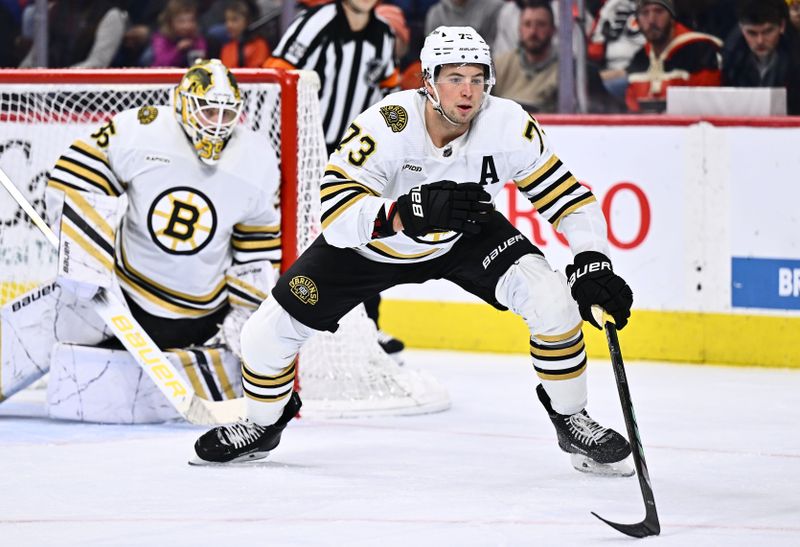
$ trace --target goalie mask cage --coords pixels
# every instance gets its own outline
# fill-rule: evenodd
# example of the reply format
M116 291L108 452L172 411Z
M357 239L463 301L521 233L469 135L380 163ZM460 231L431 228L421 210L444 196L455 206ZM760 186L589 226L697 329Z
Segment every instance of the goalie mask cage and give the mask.
M44 192L52 165L75 138L123 110L149 105L172 105L172 91L185 71L178 69L139 69L105 70L36 69L0 71L0 165L40 214L44 215ZM300 378L305 414L332 417L415 414L443 410L449 406L449 395L428 373L395 363L378 345L376 328L360 306L343 319L337 334L321 333L309 340L300 354ZM282 176L280 195L284 270L319 233L319 182L327 159L318 103L319 78L313 72L264 69L233 70L243 92L244 106L241 122L269 140L279 157ZM0 305L55 276L56 257L51 247L7 193L0 190Z

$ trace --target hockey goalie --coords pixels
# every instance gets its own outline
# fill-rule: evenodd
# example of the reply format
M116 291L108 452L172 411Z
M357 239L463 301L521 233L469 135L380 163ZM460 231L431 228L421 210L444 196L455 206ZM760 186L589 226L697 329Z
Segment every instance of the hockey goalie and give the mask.
M243 102L239 86L230 71L219 60L207 60L190 67L176 87L171 105L154 105L123 111L72 143L52 168L46 195L49 221L60 237L57 278L6 304L0 311L1 400L16 393L49 371L48 414L55 418L110 423L145 423L169 420L179 416L94 311L90 301L100 287L115 294L201 397L217 401L241 396L238 332L243 322L269 294L281 257L280 215L276 205L280 174L276 155L269 142L239 124Z

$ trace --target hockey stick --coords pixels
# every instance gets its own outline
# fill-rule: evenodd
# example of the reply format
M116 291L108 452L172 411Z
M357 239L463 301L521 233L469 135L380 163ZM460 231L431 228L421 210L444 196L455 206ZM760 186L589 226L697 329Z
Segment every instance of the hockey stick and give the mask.
M632 446L632 454L646 511L645 519L641 522L634 524L621 524L604 519L594 512L592 514L615 529L629 536L640 538L660 534L660 526L655 503L654 496L633 407L616 328L613 318L598 306L592 306L592 312L598 323L603 324L606 336L613 368L629 439Z
M189 384L180 375L175 368L114 293L101 287L92 300L95 309L108 326L178 413L190 423L204 425L214 425L234 422L245 412L241 399L222 401L208 401L200 398ZM14 185L4 171L0 168L0 182L54 247L59 248L59 239L53 231Z

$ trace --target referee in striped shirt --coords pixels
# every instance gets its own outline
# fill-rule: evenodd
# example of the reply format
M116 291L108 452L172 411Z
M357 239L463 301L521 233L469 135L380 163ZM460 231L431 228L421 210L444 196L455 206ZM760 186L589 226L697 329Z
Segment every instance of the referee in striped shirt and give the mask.
M388 24L375 16L375 7L379 0L336 0L334 2L304 11L292 22L273 53L263 66L271 68L315 70L321 79L320 100L325 139L329 155L336 148L346 129L355 117L385 96L388 91L399 85L399 74L393 59L395 40L394 35Z
M320 99L322 121L328 155L334 151L352 120L399 85L399 72L394 63L395 36L389 25L374 14L379 0L337 0L301 12L290 25L270 58L265 62L264 67L273 68L314 70L321 80ZM404 347L402 342L379 330L379 344L389 355L398 354ZM367 314L378 326L378 309L380 301L379 296L364 302Z

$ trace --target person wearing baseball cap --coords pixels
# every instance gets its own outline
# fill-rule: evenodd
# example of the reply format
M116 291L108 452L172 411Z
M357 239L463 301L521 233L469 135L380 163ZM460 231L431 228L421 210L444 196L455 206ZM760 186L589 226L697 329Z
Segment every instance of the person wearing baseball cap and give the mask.
M671 86L719 86L721 82L720 57L722 41L713 36L693 31L675 20L674 0L637 0L637 22L646 40L645 45L636 53L627 69L629 83L626 93L626 104L630 112L662 112L666 107L666 89Z

